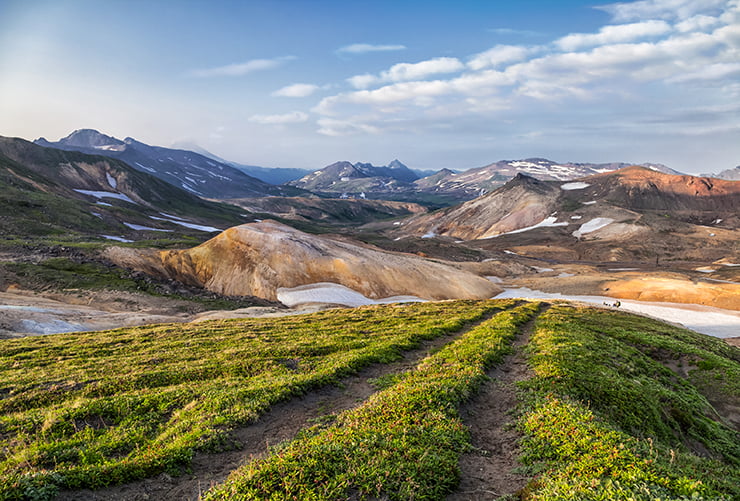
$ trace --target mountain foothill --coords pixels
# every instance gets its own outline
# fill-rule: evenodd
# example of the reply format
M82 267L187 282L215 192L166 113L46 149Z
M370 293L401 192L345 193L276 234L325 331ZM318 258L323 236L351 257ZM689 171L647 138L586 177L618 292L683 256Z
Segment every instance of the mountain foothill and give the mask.
M212 294L279 302L278 291L320 283L341 285L373 301L396 296L413 296L421 300L493 297L503 286L526 286L542 290L690 303L740 310L738 282L740 208L740 182L716 177L683 175L661 164L558 163L542 158L500 161L463 171L445 169L432 173L412 169L395 159L383 167L361 162L340 161L313 171L294 171L296 178L277 186L251 176L234 164L193 146L197 151L151 146L131 138L121 140L90 129L80 129L54 143L42 138L32 142L16 138L0 138L0 202L4 208L0 223L10 257L34 251L42 261L53 248L74 248L78 261L88 259L165 283L176 283ZM33 286L17 274L7 273L1 286Z
M479 499L677 499L737 499L740 485L740 390L740 182L726 172L721 177L684 175L662 165L559 163L541 158L500 161L467 170L418 171L394 160L383 166L342 160L312 171L247 166L224 160L194 145L168 149L83 128L56 142L0 137L0 374L3 456L0 460L0 499Z

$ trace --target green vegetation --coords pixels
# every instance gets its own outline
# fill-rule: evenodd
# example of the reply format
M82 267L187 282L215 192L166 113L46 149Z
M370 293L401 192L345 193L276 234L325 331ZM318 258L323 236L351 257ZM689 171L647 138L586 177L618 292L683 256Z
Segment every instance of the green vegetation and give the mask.
M725 399L736 402L740 400L738 352L721 341L640 317L613 312L559 305L539 317L529 349L536 376L524 384L526 405L519 422L526 435L523 459L533 473L544 472L530 484L525 498L534 500L611 499L637 500L668 499L739 499L740 492L740 436L722 421L699 389L712 385ZM667 367L687 363L688 380Z
M16 283L22 288L32 290L83 291L115 290L141 293L178 300L188 301L213 309L237 309L255 304L251 298L222 297L207 291L185 295L173 292L167 288L140 274L134 274L124 269L97 261L82 261L61 257L45 259L37 263L24 263L0 262L0 271L4 276L4 281ZM0 281L0 286L5 285Z
M398 383L376 394L360 407L340 414L334 424L326 429L314 428L266 460L250 464L233 474L228 482L204 496L206 500L225 499L236 500L347 499L352 492L384 499L440 499L454 488L457 481L459 456L469 446L468 433L457 412L457 406L473 392L485 377L485 367L498 361L511 350L510 343L520 325L532 317L537 308L537 304L527 304L510 311L499 313L420 363L417 368L404 374Z
M393 360L420 341L455 332L489 312L509 306L511 302L480 302L464 301L342 310L295 317L214 322L192 325L167 325L8 340L0 344L0 486L0 499L41 499L52 496L57 488L99 487L186 467L195 450L214 450L228 446L229 429L251 422L274 403L320 385L328 384L368 364Z
M725 500L740 499L740 437L720 415L721 405L740 405L740 352L719 340L622 312L557 304L538 316L539 304L489 300L377 306L283 318L217 321L193 325L166 325L8 340L0 343L0 499L52 499L58 489L95 488L187 469L195 451L213 452L231 448L231 429L251 423L275 403L331 383L372 363L388 363L421 341L468 330L419 363L414 370L377 377L378 392L352 410L319 418L293 440L273 448L268 455L234 471L229 480L205 493L206 500L229 499L348 499L439 500L456 488L459 456L471 446L457 409L485 379L485 369L512 351L511 340L535 316L532 338L525 348L534 377L521 383L516 423L522 434L522 470L533 477L516 496L523 500Z
M101 234L129 235L133 232L121 222L152 226L151 216L159 217L164 212L222 228L244 223L243 209L227 204L207 201L147 174L137 171L121 161L105 157L41 147L18 139L0 138L0 233L4 238L0 245L11 245L13 241L34 242L50 245L57 241L72 245L100 239L102 245L111 241L102 241ZM94 185L103 173L115 173L122 186L148 203L143 205L107 198L104 206L92 199L76 193L72 189ZM172 224L166 240L174 240L181 244L193 246L193 237L200 243L211 236L207 233ZM152 232L147 233L155 239L163 237Z

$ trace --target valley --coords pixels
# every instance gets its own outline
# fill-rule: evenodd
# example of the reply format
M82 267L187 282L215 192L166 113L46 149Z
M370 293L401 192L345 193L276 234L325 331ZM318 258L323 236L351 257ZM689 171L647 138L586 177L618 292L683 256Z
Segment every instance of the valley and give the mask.
M424 177L395 160L386 166L341 161L278 187L255 179L222 187L229 163L190 151L159 148L82 129L57 143L0 138L0 407L0 499L78 500L135 499L344 499L611 499L618 495L732 500L740 483L738 439L740 344L740 181L678 174L658 165L560 164L543 159L502 161L461 173L443 171ZM140 166L166 163L164 174ZM199 184L176 183L184 175Z

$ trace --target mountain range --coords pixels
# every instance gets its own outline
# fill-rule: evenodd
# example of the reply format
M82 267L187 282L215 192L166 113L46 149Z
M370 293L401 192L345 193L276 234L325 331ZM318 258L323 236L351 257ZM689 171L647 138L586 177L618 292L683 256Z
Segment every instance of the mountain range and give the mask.
M589 176L574 181L544 181L520 174L498 189L476 199L431 213L413 216L389 228L389 236L394 238L451 239L475 242L476 247L491 249L507 249L524 255L546 259L566 260L621 261L656 259L711 261L736 255L737 230L740 226L740 183L712 178L666 174L647 168L635 166Z
M37 145L64 150L100 155L124 161L135 169L147 173L201 197L208 198L223 199L273 195L278 196L293 196L303 194L302 190L287 186L275 186L249 175L230 164L208 157L196 152L148 145L129 137L122 140L106 135L91 129L80 129L53 143L42 137L34 141Z
M633 165L626 163L608 163L604 164L570 163L561 164L543 158L532 158L523 160L503 160L481 167L460 172L444 169L422 178L396 159L387 166L379 167L364 163L337 162L287 184L329 196L341 195L347 197L386 198L401 200L412 200L415 193L422 200L437 195L450 202L469 200L489 192L505 183L520 173L542 180L563 181L576 179L595 174L614 171ZM654 171L675 174L679 172L659 164L643 164Z
M205 200L189 191L176 187L146 172L138 171L123 161L103 156L43 147L21 139L0 137L0 232L7 238L14 236L23 240L31 236L58 235L104 238L121 241L130 241L151 238L156 235L169 237L187 235L201 237L251 219L244 210L234 206Z

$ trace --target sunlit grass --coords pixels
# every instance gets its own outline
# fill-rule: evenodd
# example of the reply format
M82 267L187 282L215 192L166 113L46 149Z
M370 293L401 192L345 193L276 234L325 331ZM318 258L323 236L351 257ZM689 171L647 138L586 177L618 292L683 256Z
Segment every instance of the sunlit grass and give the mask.
M738 352L720 341L637 316L560 305L552 308L538 319L534 336L529 346L535 377L524 384L527 405L520 418L520 426L526 436L523 459L532 473L540 473L527 489L524 499L541 500L567 499L624 500L681 499L740 499L740 435L721 421L703 395L690 381L702 377L701 372L722 370L724 379L737 382L740 366L734 359ZM666 362L689 355L697 364L687 381L665 366ZM728 398L740 399L735 383L722 386Z
M534 315L538 304L527 304L498 314L422 361L416 369L405 373L399 382L376 394L360 407L340 414L334 424L325 429L318 428L311 430L265 460L255 462L236 472L225 485L213 490L204 497L208 500L222 499L237 500L267 499L272 500L307 499L327 500L347 499L354 493L363 498L432 500L441 499L457 484L459 458L469 445L468 433L458 414L458 405L469 397L485 377L485 368L511 351L510 343L521 325Z
M457 331L489 312L512 303L466 301L363 308L276 319L257 319L140 327L96 333L80 333L19 339L0 343L0 435L2 448L0 458L0 498L42 497L58 488L98 487L146 477L164 470L175 472L189 462L195 450L212 450L229 446L227 439L230 428L251 422L274 403L319 385L328 384L370 363L391 361L420 341Z

